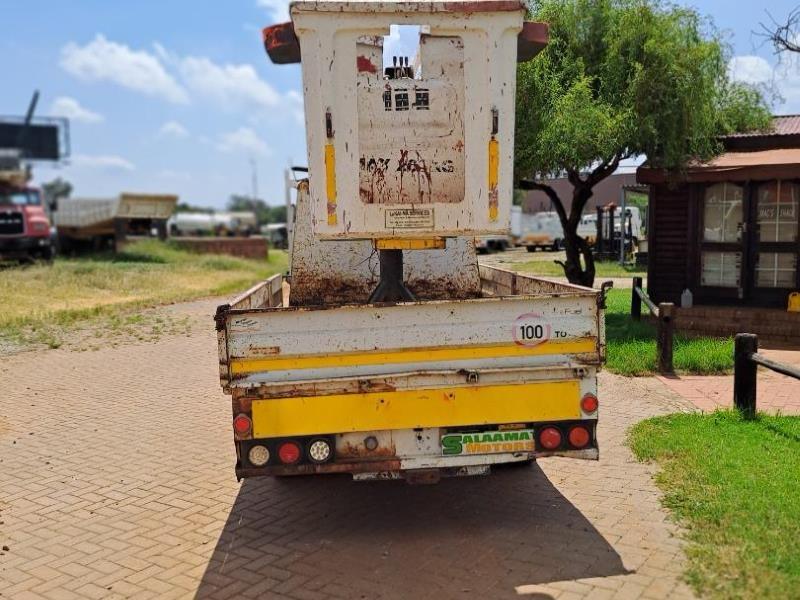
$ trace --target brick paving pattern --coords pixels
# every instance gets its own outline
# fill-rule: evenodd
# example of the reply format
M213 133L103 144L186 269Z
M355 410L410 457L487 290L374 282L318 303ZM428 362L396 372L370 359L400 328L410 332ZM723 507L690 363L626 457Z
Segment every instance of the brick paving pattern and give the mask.
M600 463L553 458L531 466L498 469L491 477L446 480L435 486L412 487L400 482L354 483L344 476L234 481L229 402L218 387L211 302L192 305L207 327L194 334L84 353L59 349L0 358L0 546L0 599L173 598L288 598L298 600L337 598L560 598L691 598L689 590L679 581L683 563L681 543L667 517L651 479L653 467L635 462L623 443L625 430L640 418L687 408L681 400L654 380L629 380L605 374L601 377Z
M702 411L708 412L721 408L731 408L733 404L733 375L725 376L672 376L659 378L667 387ZM780 413L786 415L800 415L800 381L760 367L758 372L757 405L758 410L770 413ZM758 351L773 360L800 367L800 351L791 350L762 349Z

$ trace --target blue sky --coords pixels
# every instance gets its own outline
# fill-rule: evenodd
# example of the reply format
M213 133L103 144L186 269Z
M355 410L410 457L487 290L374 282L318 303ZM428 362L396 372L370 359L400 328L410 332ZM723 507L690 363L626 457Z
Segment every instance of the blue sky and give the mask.
M251 163L256 165L260 195L273 205L283 198L283 170L290 160L305 165L305 139L299 65L272 66L262 48L260 33L262 27L285 19L287 2L280 0L231 0L223 2L141 0L135 3L103 0L45 1L0 0L3 28L0 44L4 67L0 115L23 114L34 88L42 92L37 114L71 116L72 159L57 168L38 166L33 174L40 183L59 175L73 182L76 196L115 195L122 191L178 193L184 202L222 208L231 194L251 192ZM720 0L686 2L711 18L726 34L735 52L731 67L736 77L756 83L774 83L784 99L773 108L779 113L800 112L800 69L790 64L778 65L772 49L751 33L771 12L777 19L785 16L799 0L777 0L767 3L736 3ZM412 46L404 33L393 37L399 55Z

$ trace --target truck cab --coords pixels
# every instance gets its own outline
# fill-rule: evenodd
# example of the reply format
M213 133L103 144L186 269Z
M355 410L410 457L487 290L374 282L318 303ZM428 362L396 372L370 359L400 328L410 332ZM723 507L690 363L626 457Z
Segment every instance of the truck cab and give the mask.
M54 255L54 247L51 232L51 225L42 200L42 195L39 189L25 185L17 185L0 180L0 258L8 260L40 259L51 260Z

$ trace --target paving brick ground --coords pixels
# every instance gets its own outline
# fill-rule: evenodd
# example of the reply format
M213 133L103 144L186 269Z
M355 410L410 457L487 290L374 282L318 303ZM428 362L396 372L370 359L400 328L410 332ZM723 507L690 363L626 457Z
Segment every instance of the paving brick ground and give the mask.
M651 480L652 467L636 463L623 444L626 427L642 418L687 407L655 380L629 380L604 374L601 380L602 418L599 433L603 456L599 463L549 458L534 466L501 469L489 478L448 480L431 487L410 487L401 482L353 483L345 477L234 481L228 398L221 394L216 377L215 339L211 322L212 302L184 306L208 325L193 334L90 352L60 350L26 353L0 359L0 543L9 549L0 553L0 598L291 598L296 600L338 598L560 598L682 598L691 594L679 581L683 560L681 544L663 509Z
M733 404L733 375L725 376L681 376L659 377L663 384L701 410L709 412L721 408L730 408ZM757 409L765 412L792 415L800 414L800 381L760 367L758 374ZM773 360L800 367L800 351L781 349L761 349L760 352Z

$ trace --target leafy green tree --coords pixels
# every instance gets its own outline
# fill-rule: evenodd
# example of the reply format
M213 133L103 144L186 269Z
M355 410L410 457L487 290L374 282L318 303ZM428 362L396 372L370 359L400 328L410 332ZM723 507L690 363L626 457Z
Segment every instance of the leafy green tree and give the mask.
M517 125L515 156L515 170L519 188L541 190L550 198L562 222L567 259L561 263L569 282L590 286L594 283L595 270L591 249L585 239L577 235L577 227L595 185L613 173L623 159L645 155L652 166L678 170L689 161L709 159L721 151L718 135L767 126L771 115L759 90L729 80L727 66L730 51L708 21L701 18L694 10L662 3L657 0L537 0L530 4L531 19L550 24L550 42L538 57L518 66ZM542 180L564 175L573 186L570 211L554 189Z
M271 206L262 200L257 198L252 198L248 196L232 195L228 201L227 208L230 211L248 211L256 214L259 225L271 223L278 223L286 221L286 207L282 205L276 206Z

